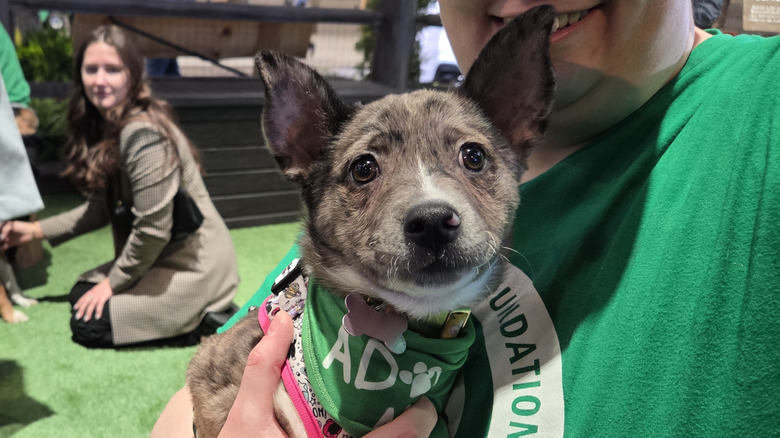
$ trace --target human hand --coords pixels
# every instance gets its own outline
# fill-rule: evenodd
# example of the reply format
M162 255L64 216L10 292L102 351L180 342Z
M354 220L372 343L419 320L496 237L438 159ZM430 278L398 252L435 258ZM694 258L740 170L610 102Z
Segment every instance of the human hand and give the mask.
M6 250L12 247L15 247L21 244L37 240L43 239L43 232L39 222L12 221L8 221L0 225L0 250Z
M293 336L292 320L286 312L280 312L275 315L266 334L249 355L238 394L219 437L250 436L280 438L287 436L275 417L273 407L273 397L281 378L281 369L287 357ZM432 404L426 397L421 397L417 402L391 422L380 427L365 436L367 438L416 438L429 436L437 421L438 417Z
M273 406L273 397L281 379L281 369L287 357L293 337L293 327L291 317L285 312L279 312L274 317L267 331L261 340L250 353L237 396L230 410L225 424L220 433L219 437L248 437L252 436L274 438L287 437L275 417Z
M110 285L108 278L106 278L92 288L79 298L74 307L77 312L75 316L77 320L84 317L84 321L89 321L94 313L95 319L101 319L105 303L113 296L113 291Z
M438 415L433 405L427 397L423 396L416 402L392 421L376 429L365 436L365 438L422 438L430 436L438 420Z

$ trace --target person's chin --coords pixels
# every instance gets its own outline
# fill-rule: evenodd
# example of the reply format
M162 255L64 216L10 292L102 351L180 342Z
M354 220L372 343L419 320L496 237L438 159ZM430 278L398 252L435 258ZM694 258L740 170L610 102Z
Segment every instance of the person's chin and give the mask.
M94 103L96 107L97 108L102 112L104 112L108 110L114 106L114 103L112 99L102 99L95 102Z

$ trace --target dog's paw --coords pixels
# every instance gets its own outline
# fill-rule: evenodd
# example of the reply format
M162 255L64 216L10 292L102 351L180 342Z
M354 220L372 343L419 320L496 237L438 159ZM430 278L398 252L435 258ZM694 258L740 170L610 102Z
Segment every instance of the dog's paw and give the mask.
M28 321L29 317L21 311L14 309L10 315L3 315L3 319L8 323L18 323Z
M437 383L442 371L441 367L431 367L430 370L424 362L418 362L411 371L404 370L399 372L399 378L405 383L411 385L410 398L415 398L425 394Z
M22 307L28 307L39 304L39 301L35 299L27 297L21 294L16 293L11 295L11 300L13 303Z

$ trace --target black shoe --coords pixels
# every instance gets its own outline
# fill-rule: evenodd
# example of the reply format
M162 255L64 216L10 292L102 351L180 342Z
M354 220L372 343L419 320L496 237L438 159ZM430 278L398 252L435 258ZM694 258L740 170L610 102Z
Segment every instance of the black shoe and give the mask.
M228 308L220 312L207 312L201 323L195 331L201 336L208 336L216 333L216 330L225 324L239 309L237 305L232 302Z

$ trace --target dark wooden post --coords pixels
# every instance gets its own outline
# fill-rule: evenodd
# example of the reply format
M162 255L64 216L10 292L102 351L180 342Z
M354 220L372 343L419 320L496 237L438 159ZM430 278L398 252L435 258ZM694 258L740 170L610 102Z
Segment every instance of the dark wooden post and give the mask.
M381 23L377 30L372 67L372 74L375 81L401 91L406 89L408 76L416 33L415 21L417 13L417 0L380 0L379 11L382 16Z
M10 36L13 38L12 20L11 18L10 1L8 0L0 0L0 21L2 25Z

